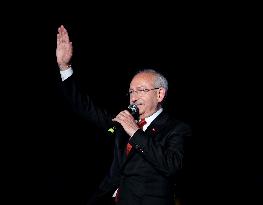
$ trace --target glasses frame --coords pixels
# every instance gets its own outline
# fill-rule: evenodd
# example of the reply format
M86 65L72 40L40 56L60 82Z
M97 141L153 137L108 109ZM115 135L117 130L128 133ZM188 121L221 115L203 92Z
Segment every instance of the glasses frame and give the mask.
M134 95L135 92L137 94L135 95L142 96L149 92L150 91L162 88L160 87L156 87L158 88L150 88L152 89L143 88L139 90L130 90L127 95L130 96Z

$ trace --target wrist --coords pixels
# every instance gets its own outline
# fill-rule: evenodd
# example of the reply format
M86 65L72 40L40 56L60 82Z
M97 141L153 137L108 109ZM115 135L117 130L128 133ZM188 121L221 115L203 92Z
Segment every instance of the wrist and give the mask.
M58 64L58 66L61 72L62 71L66 70L70 68L71 68L71 64Z

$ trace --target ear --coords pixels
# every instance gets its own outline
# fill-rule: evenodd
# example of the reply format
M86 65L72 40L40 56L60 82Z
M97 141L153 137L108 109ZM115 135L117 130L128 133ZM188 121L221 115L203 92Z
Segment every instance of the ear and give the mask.
M161 87L161 89L160 87L157 94L158 96L158 102L162 102L163 101L166 94L166 90L165 89Z

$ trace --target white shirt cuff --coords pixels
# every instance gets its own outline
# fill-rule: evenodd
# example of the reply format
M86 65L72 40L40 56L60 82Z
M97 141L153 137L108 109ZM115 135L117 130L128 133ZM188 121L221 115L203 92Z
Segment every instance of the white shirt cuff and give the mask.
M65 80L73 74L73 70L70 66L67 70L60 71L60 73L62 81L64 81Z

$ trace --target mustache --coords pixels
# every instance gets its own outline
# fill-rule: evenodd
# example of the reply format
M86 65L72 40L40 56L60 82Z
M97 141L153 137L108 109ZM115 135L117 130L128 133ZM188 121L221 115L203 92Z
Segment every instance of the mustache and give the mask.
M132 102L131 105L133 104L137 106L139 105L143 105L145 103L141 100L137 100L136 102Z

